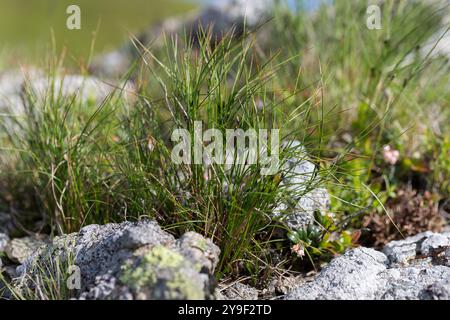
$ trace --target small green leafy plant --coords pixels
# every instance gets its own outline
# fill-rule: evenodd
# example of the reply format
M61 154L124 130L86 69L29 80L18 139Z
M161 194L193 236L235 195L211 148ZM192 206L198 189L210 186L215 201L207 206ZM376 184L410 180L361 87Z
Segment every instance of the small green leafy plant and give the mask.
M293 244L292 249L293 253L302 259L306 256L314 266L316 262L326 261L337 255L343 253L346 249L354 247L358 239L359 232L352 233L348 230L344 230L335 223L330 215L320 213L316 211L315 216L315 223L307 226L306 228L298 230L293 230L288 233L288 238Z

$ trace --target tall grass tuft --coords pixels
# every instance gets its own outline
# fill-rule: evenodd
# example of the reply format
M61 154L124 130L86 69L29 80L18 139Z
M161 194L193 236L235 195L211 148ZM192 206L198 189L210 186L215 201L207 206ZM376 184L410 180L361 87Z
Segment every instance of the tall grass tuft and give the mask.
M188 230L195 230L211 238L222 249L220 271L229 271L236 266L249 265L253 268L262 244L270 239L275 226L280 224L274 218L273 212L282 199L302 196L312 187L313 182L305 178L304 185L297 188L289 188L280 182L288 172L284 169L288 160L295 166L307 157L302 148L285 148L280 151L280 162L275 175L261 175L261 163L249 165L238 164L236 157L231 165L212 163L192 164L174 164L171 159L171 152L177 142L170 139L174 129L182 128L187 129L191 137L190 148L194 145L195 121L201 121L203 129L219 129L225 138L227 129L282 129L278 140L295 139L304 140L309 131L289 128L290 119L285 104L287 98L299 92L276 91L275 76L285 63L275 63L275 56L264 59L257 52L252 34L248 34L237 40L227 37L218 42L212 40L209 31L204 31L195 45L190 41L177 38L166 40L166 53L158 55L147 49L143 57L150 74L150 90L141 92L142 99L131 114L122 121L123 151L116 153L115 165L122 178L115 191L122 200L124 214L130 213L154 216L164 225L178 233ZM305 118L311 105L305 103L301 108ZM162 99L151 99L156 96Z
M119 106L116 97L120 89L110 94L98 105L94 98L82 99L82 91L69 95L63 91L65 77L57 74L56 67L45 81L46 85L37 88L29 79L22 94L23 111L17 116L3 118L1 123L6 137L3 141L2 154L14 162L10 171L2 170L2 180L9 181L2 192L10 194L18 193L25 188L29 194L19 196L34 203L32 210L40 212L44 225L49 225L56 234L78 231L82 226L92 223L107 223L114 220L108 198L108 182L112 174L108 152L113 144L112 140L115 123L112 115ZM17 211L19 215L27 215L20 203L16 204L10 210Z

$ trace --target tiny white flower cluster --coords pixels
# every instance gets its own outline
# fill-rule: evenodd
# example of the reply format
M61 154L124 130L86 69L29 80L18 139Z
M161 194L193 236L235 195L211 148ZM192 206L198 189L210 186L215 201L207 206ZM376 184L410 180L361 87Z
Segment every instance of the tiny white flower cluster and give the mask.
M390 165L395 165L398 161L400 154L398 150L393 149L388 145L387 145L383 147L383 157L385 162Z

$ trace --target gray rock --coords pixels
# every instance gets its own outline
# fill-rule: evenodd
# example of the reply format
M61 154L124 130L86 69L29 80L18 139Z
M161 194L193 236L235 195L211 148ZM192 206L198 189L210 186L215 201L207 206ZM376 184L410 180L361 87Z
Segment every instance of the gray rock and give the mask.
M16 263L24 263L29 256L38 249L42 246L45 246L48 242L47 238L43 236L28 236L30 237L19 238L15 238L8 242L4 249L8 258L12 261Z
M294 289L310 281L314 278L311 274L303 275L296 276L290 275L291 276L282 275L278 275L274 276L274 278L270 280L267 286L261 291L261 295L263 299L272 299L275 297L284 296Z
M427 41L424 47L421 48L420 52L423 57L426 57L431 51L435 55L439 55L450 59L450 35L447 29L450 23L450 15L447 10L441 10L441 12L447 12L447 14L443 17L442 24L442 28ZM440 7L443 8L449 4L444 0L441 3Z
M37 266L46 265L52 259L66 260L72 256L74 264L79 267L81 278L81 289L78 295L79 299L208 299L212 297L214 290L212 276L219 257L219 250L210 240L192 232L185 233L178 241L173 236L162 230L155 221L141 221L136 223L126 222L120 224L92 225L82 228L78 234L73 234L55 238L52 244L37 250L18 270L22 276L17 283L17 287L28 285L27 280L35 271Z
M391 300L431 299L445 296L445 294L439 294L438 292L443 290L449 292L450 288L448 281L450 278L450 268L443 266L424 265L420 266L415 265L402 268L394 268L388 269L380 274L378 278L385 282L385 286L381 287L376 298L376 299Z
M407 263L409 260L414 259L419 249L418 247L418 243L423 241L426 237L432 235L432 232L428 231L428 232L423 233L413 236L403 240L393 241L389 243L383 248L383 252L388 256L390 263Z
M420 250L421 254L426 255L428 255L437 249L446 247L450 247L450 239L443 235L439 234L432 234L432 235L428 237L421 243Z
M127 50L123 49L119 49L119 50L108 52L99 56L94 58L88 70L93 74L94 74L103 78L118 79L124 76L128 68L130 68L132 61L132 53Z
M440 253L432 250L446 248L448 237L441 235L427 232L399 241L394 241L388 244L383 251L387 254L366 248L357 248L348 251L343 255L332 260L316 277L313 281L302 285L290 292L285 298L290 299L330 299L334 300L345 299L393 299L397 300L416 299L449 299L450 285L450 269L441 256L446 257L446 251Z
M281 148L288 154L289 158L285 162L281 170L284 176L282 183L287 189L293 191L306 192L308 188L314 180L315 165L309 161L310 159L304 147L300 141L296 140L291 140L282 142Z
M384 247L383 251L389 259L391 265L402 264L407 264L410 260L414 260L417 255L427 255L434 249L441 247L450 246L450 239L443 234L435 234L429 231L428 231L405 239L391 242Z
M0 113L12 116L17 116L23 114L24 110L23 102L21 97L25 83L29 83L38 77L40 77L44 74L41 70L33 68L22 68L21 70L17 69L8 70L0 73Z
M225 300L258 300L258 295L259 293L257 289L245 284L237 282L230 286L224 288L221 292Z
M205 238L199 234L194 232L187 232L176 243L178 251L184 256L191 261L191 263L200 265L203 273L213 274L216 266L218 264L219 260L220 251L218 247L213 244L210 240Z
M9 238L6 234L2 233L0 233L0 253L3 253L9 240Z
M292 157L287 160L282 170L284 177L280 185L285 188L290 192L300 196L294 196L280 203L274 211L274 216L285 222L288 227L295 230L305 228L314 222L314 212L319 210L322 214L330 208L330 196L326 189L322 188L313 188L319 179L315 177L315 165L310 162L305 150L300 141L295 140L291 141L284 141L281 148L289 150L293 153Z
M330 206L330 196L327 190L323 188L317 188L307 193L300 198L297 203L293 212L288 216L287 221L287 225L292 229L298 229L306 227L314 222L314 212L317 211L321 212L322 214L329 210Z
M133 296L130 290L121 286L116 278L108 274L97 276L93 285L89 288L78 297L79 300L99 300L112 299L114 296L114 299L127 300L133 300Z
M450 300L450 279L447 279L441 282L437 282L433 283L420 292L420 299L425 300Z
M119 224L108 224L104 226L96 225L91 225L81 229L80 233L75 237L75 249L76 265L80 267L83 280L84 286L89 287L95 282L95 278L108 273L117 274L125 261L132 257L134 250L146 245L164 245L175 240L168 234L163 232L157 224L153 222L145 222L136 224L129 223Z
M127 82L119 83L115 82L109 83L93 77L78 75L67 75L58 73L52 77L48 76L41 70L34 68L25 68L21 70L15 69L0 73L0 112L13 117L17 117L24 114L25 109L23 96L27 93L31 93L41 102L48 98L50 91L56 100L59 96L68 97L76 96L79 102L84 104L91 101L97 104L101 103L103 100L115 90L120 91L122 94L117 94L117 98L122 98L128 101L133 101L135 94L135 88L131 82Z
M275 2L274 0L228 0L216 5L217 8L228 15L232 20L237 22L242 23L241 21L245 21L249 26L254 26L261 22L265 18L269 16Z
M85 104L91 102L98 104L102 103L110 94L116 90L122 94L116 96L128 100L132 100L134 95L135 89L131 82L119 83L109 83L94 77L79 75L58 75L53 78L46 76L36 78L25 88L37 96L36 97L39 101L43 101L48 98L49 93L52 92L56 100L59 96L68 97L76 96L79 103Z
M387 258L383 253L367 248L359 248L348 251L343 255L331 261L329 265L323 269L321 273L316 277L314 281L303 285L289 293L286 298L289 300L332 299L375 299L379 291L379 287L385 285L385 283L380 283L378 275L382 272L386 270Z
M449 267L450 267L450 248L445 251L445 255L444 258L445 256L444 264Z

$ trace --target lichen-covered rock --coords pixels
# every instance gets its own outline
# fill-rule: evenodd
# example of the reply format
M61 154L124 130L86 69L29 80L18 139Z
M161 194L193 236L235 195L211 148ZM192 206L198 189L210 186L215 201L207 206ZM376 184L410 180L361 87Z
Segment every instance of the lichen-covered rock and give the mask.
M201 269L201 263L197 264L193 263L179 252L173 249L158 245L143 256L135 263L125 267L120 278L121 282L134 293L137 299L145 300L148 299L188 299L192 300L205 299L205 293L211 289L204 287L208 282L208 274L200 273Z
M46 245L48 242L47 238L42 236L28 236L30 237L18 238L13 239L7 243L4 249L8 258L12 261L16 263L24 263L27 258L40 247Z
M181 237L177 241L176 245L179 252L189 260L190 260L192 264L200 268L203 273L209 274L213 274L216 267L219 261L220 251L218 247L213 244L211 240L205 238L199 234L194 232L187 232Z
M213 297L214 289L213 273L219 258L219 249L210 240L192 232L185 233L178 241L173 236L162 230L155 221L141 221L139 222L125 222L120 224L92 225L82 228L78 234L73 234L55 238L52 244L38 250L18 269L22 275L20 285L32 274L38 265L46 264L51 259L63 259L69 256L73 257L74 264L79 268L81 277L80 299L208 299Z
M348 251L343 255L332 260L318 275L313 281L297 287L286 296L287 299L408 299L448 299L450 295L450 268L446 263L446 251L448 247L448 236L427 232L399 241L393 241L386 246L384 253L366 248L357 248Z
M8 260L9 259L4 259L5 251L10 240L9 238L6 234L0 233L0 274L7 277L12 278L15 276L15 266L10 264ZM2 281L0 281L0 290L1 292Z

